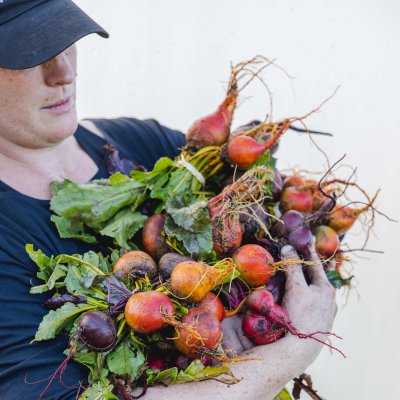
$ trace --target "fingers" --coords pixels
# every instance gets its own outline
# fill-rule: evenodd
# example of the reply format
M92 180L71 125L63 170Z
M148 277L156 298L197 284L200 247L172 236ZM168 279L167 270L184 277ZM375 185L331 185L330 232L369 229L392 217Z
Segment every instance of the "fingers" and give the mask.
M294 285L299 285L307 287L307 284L303 272L301 263L294 264L290 264L285 267L287 282L287 287L291 287ZM297 253L292 246L286 245L281 249L282 260L293 259L300 259Z
M311 242L311 243L308 249L310 256L310 260L312 263L312 265L307 265L307 270L310 277L312 283L318 286L326 284L330 284L323 267L315 248L315 240Z
M221 325L223 333L222 345L224 349L231 351L238 354L254 346L248 338L243 334L242 329L242 318L238 316L235 316L230 318L226 318L222 321Z

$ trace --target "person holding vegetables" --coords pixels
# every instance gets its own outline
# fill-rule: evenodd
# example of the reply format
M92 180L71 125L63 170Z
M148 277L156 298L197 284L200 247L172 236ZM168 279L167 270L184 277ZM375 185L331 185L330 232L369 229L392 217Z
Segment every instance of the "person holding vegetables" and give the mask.
M29 344L44 313L41 303L47 299L48 295L30 296L29 289L35 280L36 267L25 252L25 243L32 243L47 254L72 254L100 248L74 239L60 239L50 218L49 201L51 196L50 183L67 178L78 183L84 183L96 178L105 178L110 175L104 163L108 154L104 146L111 142L125 159L130 159L151 169L157 159L163 156L175 157L185 140L181 133L161 126L156 121L139 121L131 118L77 122L75 102L76 68L76 41L88 34L95 33L107 38L109 34L69 0L0 0L0 299L0 393L3 400L37 399L43 390L42 383L62 362L67 339L58 337L51 342L38 342ZM231 368L236 377L244 379L229 388L213 380L168 387L156 387L149 389L146 395L147 399L171 398L184 400L217 396L221 399L272 399L287 382L304 371L316 358L322 347L320 343L300 339L289 334L273 344L254 347L243 334L239 318L234 317L223 321L223 344L245 357L254 358L251 362L233 363ZM293 322L301 332L327 331L331 329L336 311L335 294L312 246L311 258L315 265L308 268L311 282L308 286L304 277L301 264L292 264L287 267L287 279L284 306ZM77 387L86 375L86 370L80 365L71 362L63 375L62 382L54 381L45 394L46 399L75 399ZM293 249L288 246L282 249L283 259L298 257Z

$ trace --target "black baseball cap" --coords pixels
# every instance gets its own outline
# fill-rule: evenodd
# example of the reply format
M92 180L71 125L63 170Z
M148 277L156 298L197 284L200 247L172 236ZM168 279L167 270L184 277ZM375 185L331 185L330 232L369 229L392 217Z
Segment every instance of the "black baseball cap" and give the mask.
M105 38L110 35L70 0L0 0L0 67L11 69L23 69L33 67L43 63L54 57L83 37L92 33L96 33Z

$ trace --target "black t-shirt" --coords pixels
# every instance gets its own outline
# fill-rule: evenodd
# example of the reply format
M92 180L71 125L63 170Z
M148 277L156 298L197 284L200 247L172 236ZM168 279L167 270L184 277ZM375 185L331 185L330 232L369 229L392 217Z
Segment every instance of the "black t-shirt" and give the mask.
M0 400L36 400L48 383L46 379L56 370L65 358L63 352L67 346L67 335L60 335L54 340L31 343L40 322L47 311L41 304L51 295L47 293L40 295L29 295L30 286L44 283L36 279L37 268L25 251L25 243L33 243L35 250L40 249L48 255L83 253L89 250L98 249L81 241L69 239L60 239L54 224L50 220L49 201L35 199L21 194L0 181ZM92 120L105 133L111 143L117 146L120 156L134 161L150 170L159 158L163 156L175 157L184 143L184 136L180 133L161 126L155 120L141 121L129 118L122 118L113 120ZM88 375L88 369L71 361L63 375L63 384L56 378L43 398L48 400L75 399L77 393L75 387ZM109 177L105 164L108 153L103 147L108 141L79 126L76 135L77 142L97 164L98 171L94 179Z

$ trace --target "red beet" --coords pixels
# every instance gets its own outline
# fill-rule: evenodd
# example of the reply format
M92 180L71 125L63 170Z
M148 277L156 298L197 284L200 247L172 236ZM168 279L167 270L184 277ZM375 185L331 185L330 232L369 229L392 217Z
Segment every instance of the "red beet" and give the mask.
M273 307L275 303L274 299L272 295L268 290L264 289L257 289L252 292L246 299L246 305L251 312L255 314L266 316L271 308Z
M157 266L155 262L150 255L145 252L136 250L135 251L131 251L124 254L118 259L114 266L114 273L121 273L123 277L128 278L134 278L143 277L147 275L149 279L153 279L157 274L158 270Z
M198 306L203 307L209 310L217 317L220 322L224 319L225 315L225 310L223 305L221 301L214 293L210 292L201 300L201 301Z
M230 256L241 244L243 236L243 231L238 217L234 217L228 214L223 216L221 212L223 210L224 204L224 199L222 193L220 193L209 200L208 207L210 217L212 221L213 249L220 257Z
M221 146L228 140L234 111L235 109L238 95L237 84L235 77L232 77L231 83L226 97L222 103L215 112L200 119L194 122L186 134L186 141L189 147L202 148L208 146Z
M147 356L146 361L149 368L162 371L162 370L166 369L167 365L167 360L158 354L150 353Z
M202 307L194 307L189 310L189 313L180 320L184 324L180 327L176 327L177 337L175 340L176 347L183 353L189 356L195 357L203 353L216 348L220 344L222 337L222 332L221 325L217 317L210 311Z
M164 230L165 220L165 214L155 214L150 217L146 222L143 228L142 233L142 241L145 252L149 254L153 259L157 261L165 254L172 250L170 248L166 243L162 234Z
M302 177L298 175L291 175L293 176L288 176L284 179L283 183L283 187L286 188L292 186L300 186L304 185L305 181L306 180Z
M308 334L300 333L290 320L285 309L275 303L272 294L265 289L257 289L248 296L246 300L246 304L250 313L260 315L266 318L271 323L281 328L302 339L310 338L323 344L335 350L344 355L340 350L330 345L315 337L316 334L335 335L329 332L321 332L319 331Z
M243 318L242 327L245 334L254 344L259 345L263 345L275 342L284 335L285 329L272 322L264 317L260 315L249 313L251 312L246 312Z

